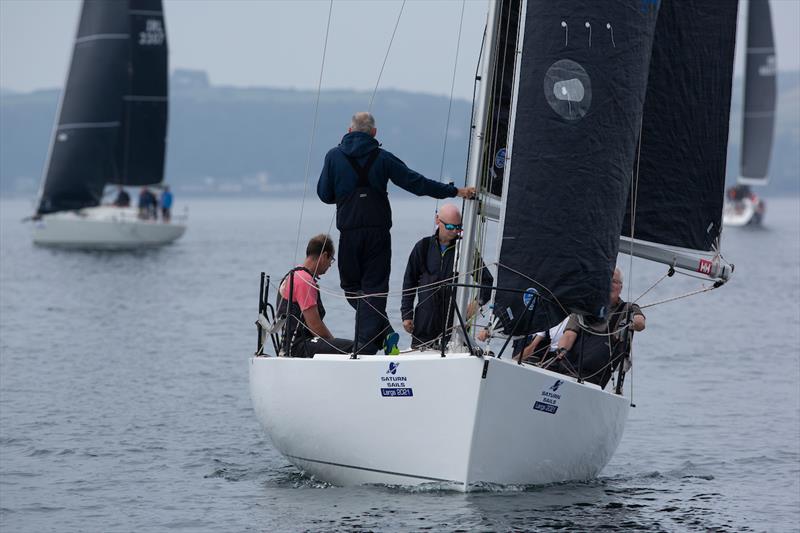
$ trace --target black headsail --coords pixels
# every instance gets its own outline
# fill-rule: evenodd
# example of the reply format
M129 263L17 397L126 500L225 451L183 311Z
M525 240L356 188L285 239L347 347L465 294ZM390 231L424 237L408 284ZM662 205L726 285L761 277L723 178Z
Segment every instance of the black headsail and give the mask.
M520 321L526 301L520 294L497 292L494 312L504 321L505 333L525 333L556 324L569 311L602 318L608 305L611 275L615 264L644 103L651 50L659 7L657 0L573 1L529 0L524 18L524 36L518 88L515 98L510 161L507 176L498 288L536 289L542 296L535 313L526 312L526 320Z
M749 0L747 27L746 74L745 84L739 183L755 185L765 185L768 180L768 172L774 132L774 119L776 100L776 65L770 8L768 0Z
M47 163L37 213L42 214L99 205L104 187L107 183L152 184L162 182L166 128L166 101L167 53L160 0L84 0L67 81L62 96Z
M652 57L641 136L640 162L635 187L623 228L623 235L630 237L632 226L635 239L702 252L716 249L721 227L736 27L737 3L729 0L680 0L661 3ZM708 261L697 260L693 269L706 273L711 266ZM631 218L632 206L635 206L635 218ZM620 251L630 251L626 244Z

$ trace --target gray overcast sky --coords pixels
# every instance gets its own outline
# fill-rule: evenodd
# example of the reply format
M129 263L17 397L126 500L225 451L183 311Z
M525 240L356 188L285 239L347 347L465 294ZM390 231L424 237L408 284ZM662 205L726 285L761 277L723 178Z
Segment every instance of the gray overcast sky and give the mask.
M317 88L329 3L325 0L164 0L171 67L207 70L213 84L224 85ZM65 78L80 9L80 0L0 0L0 87L21 91L62 86ZM406 4L381 82L381 87L449 95L462 2L451 0L410 0ZM368 1L335 0L322 89L343 88L373 90L402 1L398 0ZM457 97L470 98L474 71L487 9L487 0L467 0L465 9L455 93ZM800 70L800 0L772 0L779 70ZM739 12L746 12L744 2Z

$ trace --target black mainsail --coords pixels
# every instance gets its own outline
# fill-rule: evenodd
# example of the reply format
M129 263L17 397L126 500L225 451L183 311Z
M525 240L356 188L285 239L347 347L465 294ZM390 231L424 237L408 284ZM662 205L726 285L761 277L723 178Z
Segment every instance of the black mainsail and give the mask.
M495 35L497 55L492 75L491 108L489 112L490 118L487 129L486 136L488 149L484 153L483 169L489 169L481 188L498 197L502 195L506 156L510 111L513 87L520 11L522 4L522 0L500 0L498 28Z
M167 46L161 0L84 0L70 67L51 143L37 215L99 205L105 184L147 185L163 181L164 156L167 120Z
M768 172L773 140L776 98L776 65L770 8L768 0L749 0L747 27L746 72L743 113L739 184L764 185L768 182Z
M494 313L502 320L506 334L521 334L550 327L571 311L602 319L608 306L611 275L617 259L619 240L643 112L652 44L659 10L659 2L636 0L553 2L549 0L529 0L524 14L522 50L512 123L510 159L506 168L507 184L498 275L498 288L535 289L542 297L534 312L525 312L528 299L517 293L497 291Z

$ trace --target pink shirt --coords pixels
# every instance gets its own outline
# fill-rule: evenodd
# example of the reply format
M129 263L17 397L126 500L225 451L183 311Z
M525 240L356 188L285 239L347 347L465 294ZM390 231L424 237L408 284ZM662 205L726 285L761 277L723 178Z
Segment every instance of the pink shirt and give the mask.
M313 306L317 305L318 295L318 287L311 274L304 270L298 270L294 272L293 301L297 302L302 312ZM289 293L289 277L282 284L280 288L280 293L283 298L287 300Z

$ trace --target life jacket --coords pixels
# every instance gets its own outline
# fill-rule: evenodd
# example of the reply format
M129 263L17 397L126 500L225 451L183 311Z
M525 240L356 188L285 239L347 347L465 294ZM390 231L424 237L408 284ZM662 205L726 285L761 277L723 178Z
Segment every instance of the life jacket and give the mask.
M293 281L301 283L304 282L294 280L294 273L301 270L306 272L314 279L313 273L303 266L300 266L293 269L283 277L279 285L278 293L276 299L276 314L280 317L288 317L282 329L282 351L291 344L293 353L297 355L302 355L296 351L306 341L313 339L315 336L308 328L302 312L299 305L296 301L289 302L288 296L292 289L290 285ZM321 319L324 319L325 311L321 297L321 292L317 289L317 307ZM287 281L286 292L287 290L287 298L282 297L280 287ZM291 274L291 280L287 280Z
M417 286L417 304L414 311L414 331L415 343L425 343L441 335L445 310L444 307L452 289L441 284L443 280L452 276L455 247L454 242L441 252L437 234L427 238L422 257L422 269ZM449 335L445 335L445 344L449 339ZM434 246L436 250L432 253ZM448 253L451 257L446 257Z
M336 215L337 228L341 231L364 228L379 227L391 228L392 222L390 205L387 192L376 189L370 185L368 176L380 152L379 149L375 149L369 155L363 166L359 163L357 158L342 153L358 176L356 187L351 193L336 201L337 210Z

